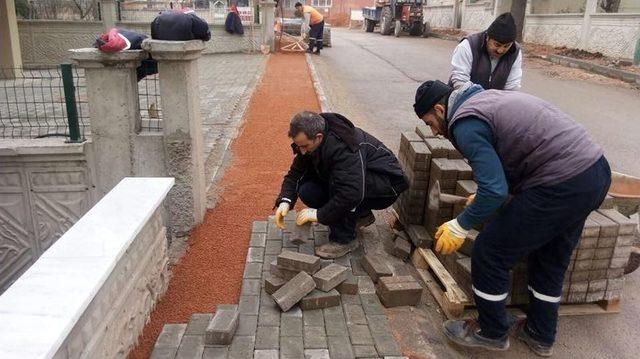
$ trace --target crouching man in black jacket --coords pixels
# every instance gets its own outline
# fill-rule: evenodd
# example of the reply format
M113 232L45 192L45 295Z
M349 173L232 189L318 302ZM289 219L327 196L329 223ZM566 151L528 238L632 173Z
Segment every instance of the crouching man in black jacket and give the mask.
M355 230L357 226L367 226L375 221L371 209L385 209L395 202L401 192L408 188L408 182L395 155L380 141L364 131L356 127L342 115L334 113L324 113L302 112L295 115L290 123L289 136L293 141L292 147L295 157L288 173L284 178L280 194L276 202L277 209L275 217L277 227L284 229L284 217L295 204L298 196L307 207L297 215L296 223L300 225L310 222L317 222L330 226L329 243L316 247L316 255L325 258L338 258L350 252L358 247Z

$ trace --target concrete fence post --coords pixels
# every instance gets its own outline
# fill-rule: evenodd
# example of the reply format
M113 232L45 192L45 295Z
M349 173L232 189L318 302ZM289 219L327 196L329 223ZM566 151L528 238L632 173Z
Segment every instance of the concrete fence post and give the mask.
M87 99L90 104L90 119L91 135L95 156L95 180L98 198L101 198L120 182L122 178L134 175L134 139L140 128L140 117L136 68L147 55L144 51L138 50L123 51L111 54L104 53L94 48L70 49L70 56L80 67L84 68L86 81Z
M579 47L580 49L587 50L588 48L588 44L590 35L591 21L591 17L597 12L598 0L586 0L584 16L581 31L581 35Z
M173 233L178 236L185 235L196 225L202 222L206 207L206 200L203 139L200 106L198 60L205 45L201 40L183 41L165 41L146 39L142 45L143 49L150 52L158 64L161 100L162 104L165 157L165 164L168 176L175 178L176 182L168 197L172 229Z
M113 28L118 21L117 16L117 7L118 5L116 0L100 0L100 13L104 28L106 30Z
M274 41L274 32L275 10L275 2L271 1L262 1L258 4L260 5L260 21L262 28L262 44L269 47L270 51L273 52L275 48Z

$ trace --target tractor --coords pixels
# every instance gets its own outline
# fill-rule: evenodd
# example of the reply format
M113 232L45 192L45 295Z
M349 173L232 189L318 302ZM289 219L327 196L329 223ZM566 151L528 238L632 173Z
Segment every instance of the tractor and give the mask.
M364 26L366 32L372 32L378 23L380 27L380 33L383 35L389 35L393 32L397 38L404 31L413 36L427 36L428 32L423 21L423 0L375 0L375 7L363 8Z

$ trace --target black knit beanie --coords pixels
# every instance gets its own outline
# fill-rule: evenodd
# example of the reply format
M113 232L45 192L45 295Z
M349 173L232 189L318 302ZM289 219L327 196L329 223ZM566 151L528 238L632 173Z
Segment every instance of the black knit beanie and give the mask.
M516 28L515 21L511 13L507 12L498 16L494 21L489 27L487 31L487 35L491 38L501 43L508 43L516 41Z
M453 90L453 88L438 80L433 81L427 81L420 85L416 91L414 107L415 112L418 117L421 118L436 104L445 96L449 95Z

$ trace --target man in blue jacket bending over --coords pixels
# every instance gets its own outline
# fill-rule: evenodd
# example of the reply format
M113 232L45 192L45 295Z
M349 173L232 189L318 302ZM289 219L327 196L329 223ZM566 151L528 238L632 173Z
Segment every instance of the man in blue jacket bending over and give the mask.
M490 90L469 83L457 90L439 81L427 81L418 88L414 106L415 112L435 133L447 137L470 163L479 187L474 200L457 218L443 224L436 234L436 250L444 254L454 253L461 247L468 230L484 221L497 211L497 215L481 232L475 241L472 256L472 288L478 312L478 320L449 320L444 323L444 334L458 345L505 351L509 346L508 333L513 323L508 317L505 308L509 285L509 271L520 260L527 256L530 305L526 320L517 324L516 336L523 341L538 355L551 356L556 332L557 317L564 275L589 213L598 208L607 193L611 180L610 168L601 148L593 142L585 129L566 114L543 100L521 92ZM509 192L514 197L507 202Z

